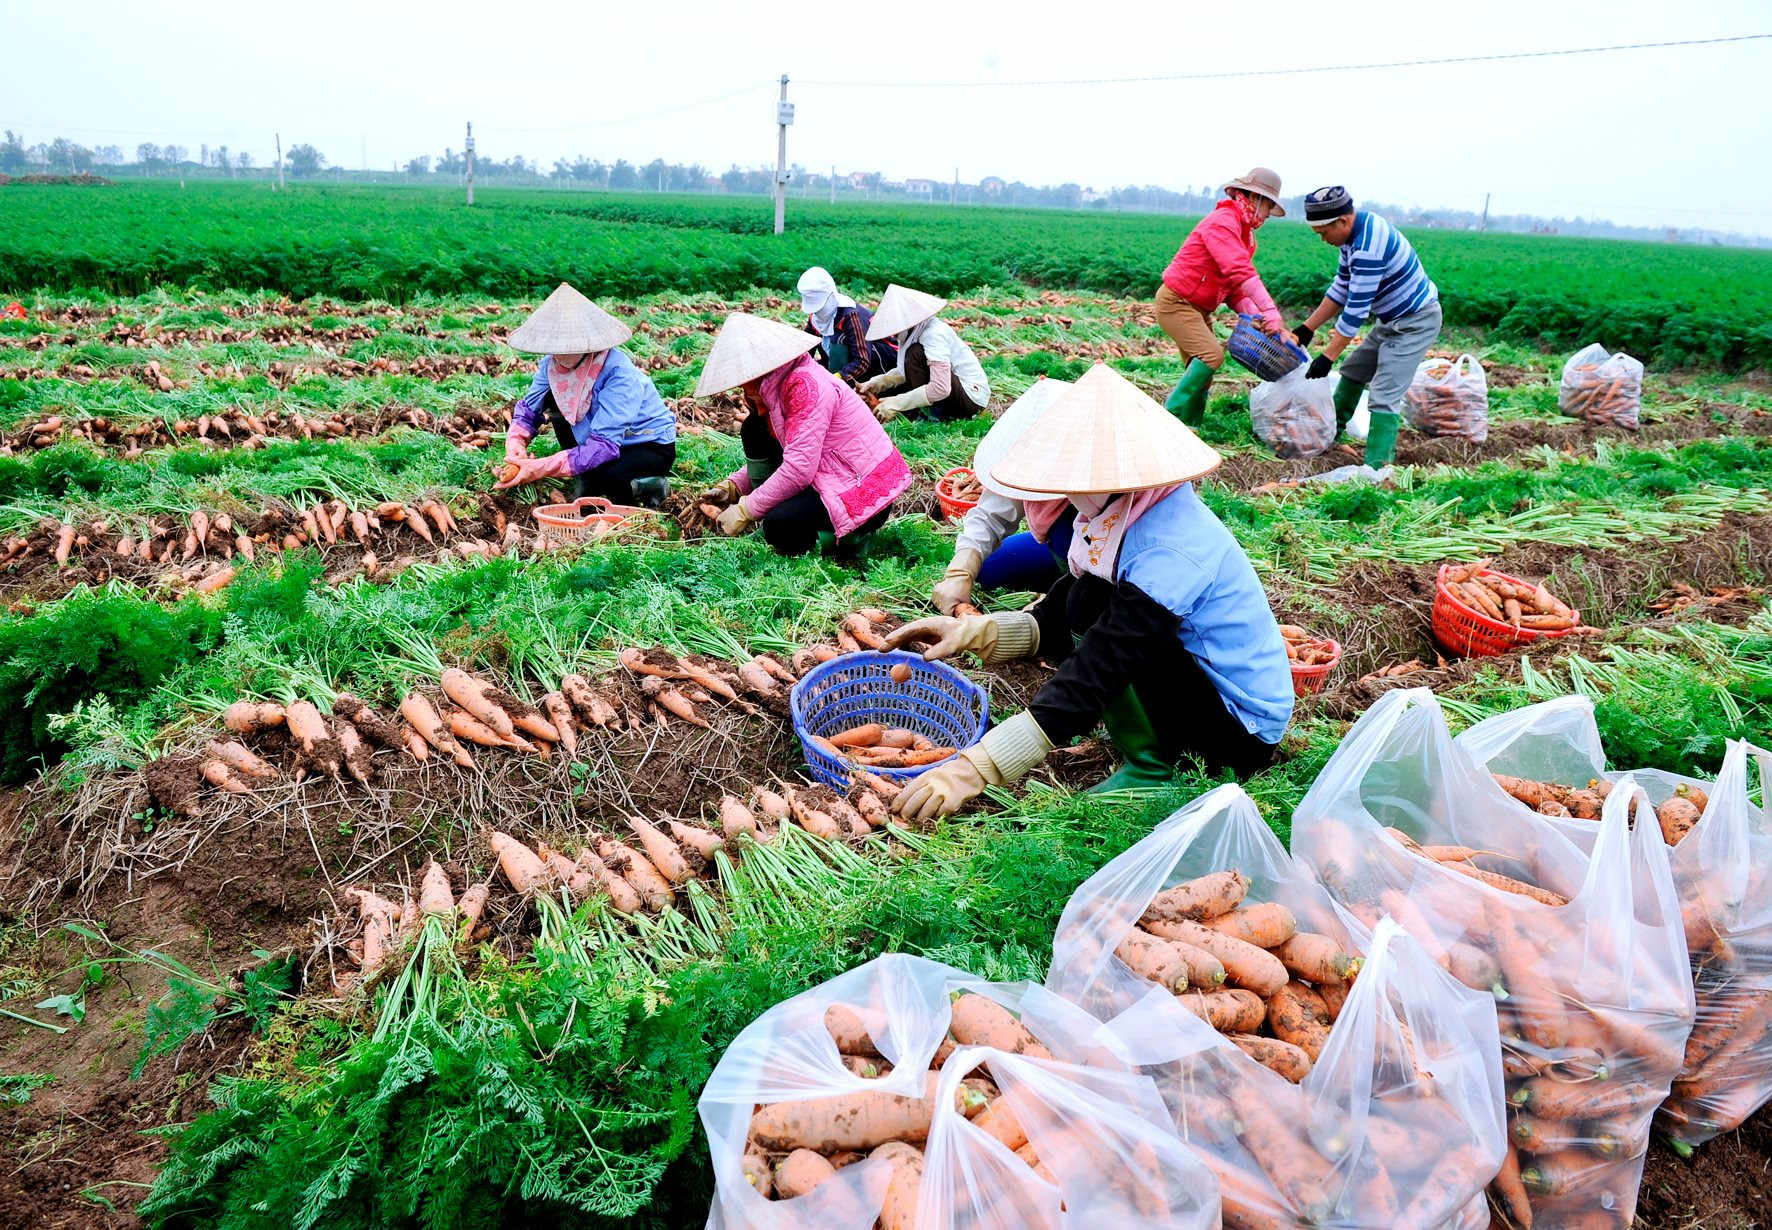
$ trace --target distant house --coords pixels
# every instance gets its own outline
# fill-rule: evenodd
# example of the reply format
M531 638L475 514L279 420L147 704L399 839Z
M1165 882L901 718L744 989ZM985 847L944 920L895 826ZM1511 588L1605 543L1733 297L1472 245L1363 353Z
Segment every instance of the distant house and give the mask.
M856 171L849 174L847 178L851 188L859 190L866 187L868 177L869 173Z
M710 191L715 192L723 192L727 190L723 179L719 176L709 174L704 179L704 187Z
M936 186L935 181L921 178L914 178L904 181L904 188L907 194L915 196L932 196Z
M989 176L980 181L979 187L981 191L990 196L1000 196L1007 188L1007 183L999 177Z

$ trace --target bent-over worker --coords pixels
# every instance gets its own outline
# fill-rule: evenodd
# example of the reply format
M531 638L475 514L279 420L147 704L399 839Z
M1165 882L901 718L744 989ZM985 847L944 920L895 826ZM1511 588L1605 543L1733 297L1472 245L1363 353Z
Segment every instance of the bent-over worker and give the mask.
M1306 376L1323 379L1370 318L1379 322L1344 364L1334 398L1338 428L1345 429L1365 390L1371 417L1364 463L1377 470L1393 461L1401 407L1418 367L1441 330L1442 312L1436 285L1429 279L1408 240L1380 215L1357 208L1344 186L1330 186L1313 191L1305 200L1305 219L1324 242L1340 248L1338 271L1323 301L1295 332L1301 342L1308 345L1318 327L1333 318L1336 322L1322 352L1312 360Z
M1156 298L1156 321L1177 345L1187 365L1165 406L1191 428L1203 423L1210 384L1226 358L1226 351L1213 332L1210 316L1229 303L1237 312L1252 315L1266 332L1293 340L1254 265L1255 233L1269 217L1284 217L1280 176L1266 167L1258 167L1223 186L1226 197L1194 227L1165 271Z
M825 368L854 386L892 369L897 361L896 346L890 341L868 342L867 335L873 315L848 296L840 293L832 276L823 267L812 267L801 276L797 285L802 310L808 315L807 330L820 337L820 350Z
M947 300L891 283L884 294L866 335L871 342L895 337L898 349L897 366L859 386L862 393L876 395L897 389L897 395L880 397L874 411L881 421L927 409L934 417L945 420L973 417L986 409L991 394L987 377L975 354L948 324L937 317Z
M781 554L804 554L823 544L840 558L858 554L889 517L894 500L911 485L911 469L855 391L817 364L808 352L817 342L806 331L739 312L728 317L718 333L697 386L697 396L707 396L741 386L751 410L739 429L746 465L703 494L704 501L726 505L717 522L722 533L735 536L760 522L765 539Z
M499 490L541 481L573 478L575 497L597 496L618 504L658 507L668 493L668 477L676 457L676 419L650 380L619 347L631 337L631 329L564 282L507 340L514 350L542 354L530 390L514 409L506 441L506 475L496 485ZM544 422L551 427L560 448L546 457L531 457L528 447Z
M1211 772L1227 768L1244 777L1272 763L1294 707L1291 673L1280 631L1252 566L1232 535L1203 504L1191 481L1217 466L1219 455L1122 377L1099 363L1064 394L993 469L989 480L1052 495L1026 507L1036 534L1045 534L1067 505L1076 509L1068 572L1028 611L915 621L887 636L888 647L933 642L923 656L935 660L969 649L986 663L1040 655L1059 664L1028 709L1000 723L957 757L915 778L894 803L900 813L917 822L953 812L991 785L1012 783L1043 761L1050 751L1103 723L1127 763L1096 790L1163 784L1181 756L1196 756Z

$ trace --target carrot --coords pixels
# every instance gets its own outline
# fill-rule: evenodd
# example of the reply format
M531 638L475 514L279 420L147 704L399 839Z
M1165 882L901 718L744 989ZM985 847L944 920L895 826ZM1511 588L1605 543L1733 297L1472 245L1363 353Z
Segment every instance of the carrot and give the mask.
M448 731L431 702L421 693L415 691L408 694L401 702L400 711L402 716L424 741L441 753L455 757L457 763L461 764L466 753L462 751ZM473 767L470 758L463 767Z
M422 877L418 899L418 908L423 915L447 915L454 912L455 905L448 876L434 858L429 861Z
M340 776L341 768L335 748L336 744L324 719L315 706L305 701L297 701L286 707L285 716L289 731L303 751L313 760L314 766L332 776Z
M1326 981L1315 984L1315 988L1323 1001L1332 1022L1338 1020L1351 989L1351 984L1343 981Z
M199 593L207 594L216 592L230 584L236 575L236 570L230 566L223 566L195 583L192 588Z
M1221 1032L1238 1032L1251 1033L1261 1028L1266 1016L1266 1009L1263 1000L1252 992L1238 988L1225 988L1211 991L1190 991L1177 997L1181 1006Z
M785 667L779 660L768 654L760 654L751 659L752 663L759 667L780 682L786 684L791 685L797 682L795 675Z
M1299 932L1271 949L1272 954L1289 973L1313 983L1343 982L1357 970L1356 964L1337 941L1328 936L1309 932Z
M814 836L832 840L840 840L847 835L844 829L833 817L818 809L807 806L797 806L793 812L793 817L800 827Z
M66 566L71 551L74 544L77 532L72 525L62 525L58 530L53 555L57 566Z
M870 747L878 743L886 729L878 723L868 723L828 736L828 741L833 745L839 747Z
M645 819L636 815L626 817L627 826L637 835L647 856L664 877L673 885L681 884L693 878L694 873L676 843Z
M747 690L765 697L776 697L780 695L780 687L776 679L755 660L737 664L736 670Z
M1242 906L1232 911L1204 921L1202 925L1213 931L1261 948L1271 949L1287 941L1297 932L1297 921L1291 910L1279 903L1264 903Z
M344 766L349 776L363 784L372 784L374 773L371 752L364 745L356 727L348 722L335 717L329 728L339 745Z
M1311 1069L1311 1058L1305 1050L1286 1041L1243 1033L1232 1033L1227 1035L1249 1057L1295 1084L1302 1081Z
M1264 998L1287 984L1289 972L1278 958L1265 950L1213 931L1196 922L1152 920L1148 913L1142 925L1150 932L1164 939L1179 940L1205 950L1223 965L1228 983L1249 989Z
M367 516L362 511L349 511L348 519L352 532L360 544L367 545L370 537L370 528Z
M599 840L598 853L609 866L628 882L649 908L660 912L674 902L674 893L670 884L644 855L615 840L604 838Z
M880 1054L862 1017L854 1008L838 1003L828 1007L824 1015L824 1024L840 1054L870 1058L879 1058Z
M895 1140L874 1150L874 1156L886 1158L892 1167L892 1176L889 1182L880 1216L880 1230L917 1230L917 1209L924 1166L924 1156L919 1150Z
M843 622L843 626L856 641L863 647L877 651L885 649L885 640L875 631L869 618L859 613L848 616Z
M1312 1225L1322 1222L1330 1207L1328 1188L1333 1168L1314 1147L1304 1129L1290 1122L1281 1107L1264 1095L1239 1098L1235 1113L1239 1124L1238 1135L1301 1224Z
M890 823L890 815L885 804L876 793L864 788L857 788L853 800L856 810L870 825L876 828L883 827Z
M1507 993L1499 963L1489 954L1470 944L1455 941L1446 949L1445 960L1448 971L1456 980L1473 989L1492 992L1498 1000L1506 1000Z
M1545 1154L1535 1157L1531 1164L1523 1167L1520 1174L1521 1182L1529 1193L1540 1198L1555 1199L1572 1194L1589 1174L1596 1169L1598 1164L1592 1155L1583 1150L1569 1149Z
M444 669L440 678L440 683L446 696L481 723L507 738L515 734L515 729L510 716L504 709L484 695L486 685L458 668Z
M878 796L883 802L889 805L901 791L901 787L895 783L870 772L863 771L855 774L854 779Z
M757 805L757 810L777 821L790 818L791 810L789 803L782 795L762 787L756 787L752 793Z
M226 765L238 775L249 778L274 779L280 775L275 768L255 755L243 745L235 741L219 742L211 741L205 749L208 756Z
M1186 962L1176 950L1155 936L1135 928L1122 939L1115 949L1115 954L1137 976L1152 982L1175 994L1180 994L1189 987Z
M403 727L403 737L406 751L419 763L425 763L429 758L429 746L420 735L409 727Z
M665 685L663 680L655 676L649 676L642 681L642 691L658 710L669 713L696 726L710 729L710 724L699 713L692 702L679 691Z
M642 909L642 900L633 887L595 853L587 848L579 853L577 864L581 869L589 872L593 883L600 886L614 909L623 914L636 914Z
M563 695L556 691L545 694L541 699L540 708L547 717L568 757L576 756L577 739L572 712Z
M801 1147L824 1153L845 1149L873 1149L889 1141L915 1143L925 1141L932 1121L937 1073L926 1074L922 1097L865 1091L805 1100L779 1102L760 1108L751 1119L750 1138L767 1151L784 1152ZM958 1091L957 1101L969 1095L969 1091Z
M666 823L671 835L687 849L705 861L712 861L715 853L723 849L724 843L719 835L706 828L672 819Z
M1708 793L1704 788L1688 783L1679 783L1675 789L1675 796L1694 805L1701 813L1708 808Z
M427 544L435 545L435 539L430 525L421 510L409 505L404 508L404 522L424 539Z
M1564 804L1555 800L1547 799L1538 805L1536 809L1539 814L1553 817L1570 818L1572 814L1568 807Z
M1051 1054L1012 1013L987 997L979 994L962 992L953 994L949 1026L950 1033L960 1044L989 1046L1008 1053L1029 1055L1037 1058L1052 1059Z
M253 787L235 774L229 765L220 759L211 758L202 760L199 766L199 773L206 782L228 793L239 795L249 795L254 793Z
M463 922L463 935L470 935L479 923L490 895L490 885L486 881L470 885L463 894L459 903L459 912Z
M459 532L459 525L447 506L433 498L421 502L418 507L430 520L440 533Z
M501 735L481 722L464 710L452 707L448 710L446 718L450 734L455 738L491 748L516 748L519 741ZM523 747L530 751L536 749L526 741L521 741Z
M495 830L490 833L489 841L505 876L519 893L526 896L546 888L552 878L542 860L529 847L501 832Z
M1006 1099L999 1097L988 1104L973 1121L973 1125L984 1131L1012 1151L1018 1150L1029 1143L1026 1133Z
M1680 797L1676 795L1663 802L1655 811L1664 840L1670 846L1677 846L1698 822L1702 815L1700 808L1688 798Z
M821 1182L835 1174L835 1169L822 1154L805 1149L796 1149L791 1152L776 1166L774 1174L774 1188L778 1199L791 1199L811 1191Z
M1492 774L1503 790L1528 806L1535 808L1548 799L1561 803L1569 792L1569 788L1553 784L1518 778L1502 774Z
M773 1170L766 1155L753 1144L747 1144L745 1152L741 1160L741 1170L746 1180L760 1196L766 1199L772 1198L774 1190L773 1181Z
M761 840L762 836L755 815L738 799L731 795L724 795L719 806L719 822L721 831L727 841L736 841L740 834L747 834L754 839Z
M259 734L285 724L286 714L283 706L273 703L242 700L229 705L223 715L223 724L230 731L244 735Z
M1446 862L1439 865L1447 869L1505 892L1529 898L1543 904L1560 907L1568 904L1568 898L1498 873L1488 871L1460 862Z
M1266 999L1266 1019L1270 1032L1277 1038L1301 1049L1314 1064L1328 1040L1332 1019L1325 1003L1315 990L1300 980L1293 979L1286 986Z
M1146 910L1146 917L1175 921L1196 921L1228 913L1239 905L1248 891L1249 882L1237 869L1209 874L1159 892Z

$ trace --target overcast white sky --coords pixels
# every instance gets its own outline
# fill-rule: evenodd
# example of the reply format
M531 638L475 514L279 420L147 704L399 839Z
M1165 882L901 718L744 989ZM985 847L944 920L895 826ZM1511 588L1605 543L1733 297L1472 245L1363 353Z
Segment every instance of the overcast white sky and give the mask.
M318 146L333 165L383 167L462 144L463 121L473 119L483 155L693 161L715 168L774 161L773 80L786 71L798 110L789 157L811 168L974 181L989 174L1037 183L1213 185L1260 162L1280 171L1289 193L1341 181L1359 196L1410 205L1480 208L1488 190L1496 212L1603 216L1623 222L1772 234L1772 166L1765 126L1772 117L1772 40L1553 59L1242 80L1022 88L1008 82L1288 68L1772 32L1769 0L1628 0L1608 5L1507 0L1472 6L1397 2L1218 4L1163 1L779 5L661 0L624 5L516 0L406 4L312 0L289 4L0 1L0 123L36 143L61 134L85 144L225 144L270 161L272 132ZM747 87L749 92L713 105L633 119ZM986 82L978 88L888 89L907 82Z

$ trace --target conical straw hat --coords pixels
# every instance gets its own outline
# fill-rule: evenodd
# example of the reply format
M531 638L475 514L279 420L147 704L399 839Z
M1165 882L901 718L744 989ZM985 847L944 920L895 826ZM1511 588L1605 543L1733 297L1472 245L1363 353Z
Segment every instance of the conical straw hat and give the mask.
M996 482L1026 490L1076 495L1126 493L1171 485L1198 478L1217 467L1223 459L1189 429L1123 377L1099 362L1061 396L992 470Z
M566 355L604 351L622 345L633 335L629 327L602 309L570 285L563 282L526 321L511 333L506 343L514 349L529 353Z
M993 469L1040 419L1061 395L1074 386L1070 381L1045 378L1038 381L1006 409L976 448L972 469L983 485L1006 498L1023 501L1055 498L1051 493L1035 492L1004 485L993 478Z
M911 328L935 315L947 305L945 299L896 284L890 284L873 316L866 338L870 341L884 340Z
M696 387L696 397L707 396L733 388L765 375L808 351L819 343L817 336L782 323L743 313L734 313L728 317L719 330Z

